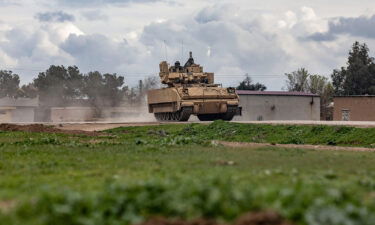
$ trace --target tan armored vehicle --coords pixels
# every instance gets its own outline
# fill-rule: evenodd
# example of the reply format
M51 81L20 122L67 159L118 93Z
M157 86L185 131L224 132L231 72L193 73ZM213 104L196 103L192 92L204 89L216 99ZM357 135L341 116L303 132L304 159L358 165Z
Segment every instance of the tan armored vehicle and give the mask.
M164 61L160 63L160 78L162 83L169 86L165 88L148 91L148 102L149 112L154 114L157 120L162 121L188 121L191 115L196 115L202 121L210 121L220 119L230 121L235 115L240 113L239 102L239 98L234 88L223 88L214 83L214 73L203 73L203 67L195 63L190 51L190 57L183 67L177 60L174 66L170 66Z

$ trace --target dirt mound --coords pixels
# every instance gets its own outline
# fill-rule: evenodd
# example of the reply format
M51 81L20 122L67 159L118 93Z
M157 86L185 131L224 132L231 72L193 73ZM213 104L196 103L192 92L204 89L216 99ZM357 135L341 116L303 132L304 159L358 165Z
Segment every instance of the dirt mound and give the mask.
M32 132L53 133L71 134L76 135L97 136L103 135L102 134L98 132L94 132L75 130L64 130L56 128L51 126L47 126L42 124L31 124L27 125L7 124L0 124L0 131L15 131Z
M259 212L255 213L248 213L238 218L232 225L293 225L284 219L278 214L274 212ZM158 218L154 218L147 221L138 225L224 225L219 223L218 223L213 220L208 220L202 219L190 221L176 220L171 220L159 217Z

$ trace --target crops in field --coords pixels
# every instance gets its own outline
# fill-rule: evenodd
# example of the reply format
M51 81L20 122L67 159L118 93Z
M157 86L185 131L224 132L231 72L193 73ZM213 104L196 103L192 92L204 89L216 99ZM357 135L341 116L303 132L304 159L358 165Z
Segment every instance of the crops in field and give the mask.
M375 152L321 151L270 147L254 148L230 148L212 144L211 140L278 143L312 144L372 147L375 142L375 129L342 127L312 126L283 126L235 124L219 121L209 125L193 124L119 128L103 132L101 136L75 135L48 133L0 132L0 221L5 224L136 224L155 216L184 219L211 218L223 222L231 222L241 214L251 211L274 211L295 224L322 224L326 225L357 224L375 224Z

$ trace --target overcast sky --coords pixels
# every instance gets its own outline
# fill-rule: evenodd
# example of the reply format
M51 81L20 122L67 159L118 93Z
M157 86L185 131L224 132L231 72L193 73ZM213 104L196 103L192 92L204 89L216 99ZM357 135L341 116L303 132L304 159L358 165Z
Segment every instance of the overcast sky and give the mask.
M96 70L124 75L128 84L133 85L141 78L158 73L158 63L167 58L171 63L177 60L185 62L189 51L193 51L196 61L204 66L207 72L216 72L216 82L234 86L247 74L251 75L254 81L262 82L271 90L280 90L284 85L284 73L290 72L302 67L307 68L310 72L329 76L332 70L345 65L348 52L354 40L367 43L371 50L375 50L375 1L371 0L308 0L188 0L5 0L0 0L0 69L12 70L21 76L22 83L29 82L50 65L76 65L84 72Z

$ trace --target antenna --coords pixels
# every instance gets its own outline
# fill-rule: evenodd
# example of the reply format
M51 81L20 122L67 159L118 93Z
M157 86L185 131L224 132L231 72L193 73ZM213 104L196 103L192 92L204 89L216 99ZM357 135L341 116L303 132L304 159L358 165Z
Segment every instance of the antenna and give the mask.
M166 61L168 62L168 57L167 50L166 41L164 40L165 54Z
M184 42L182 39L182 46L181 59L181 63L183 61L184 55Z

